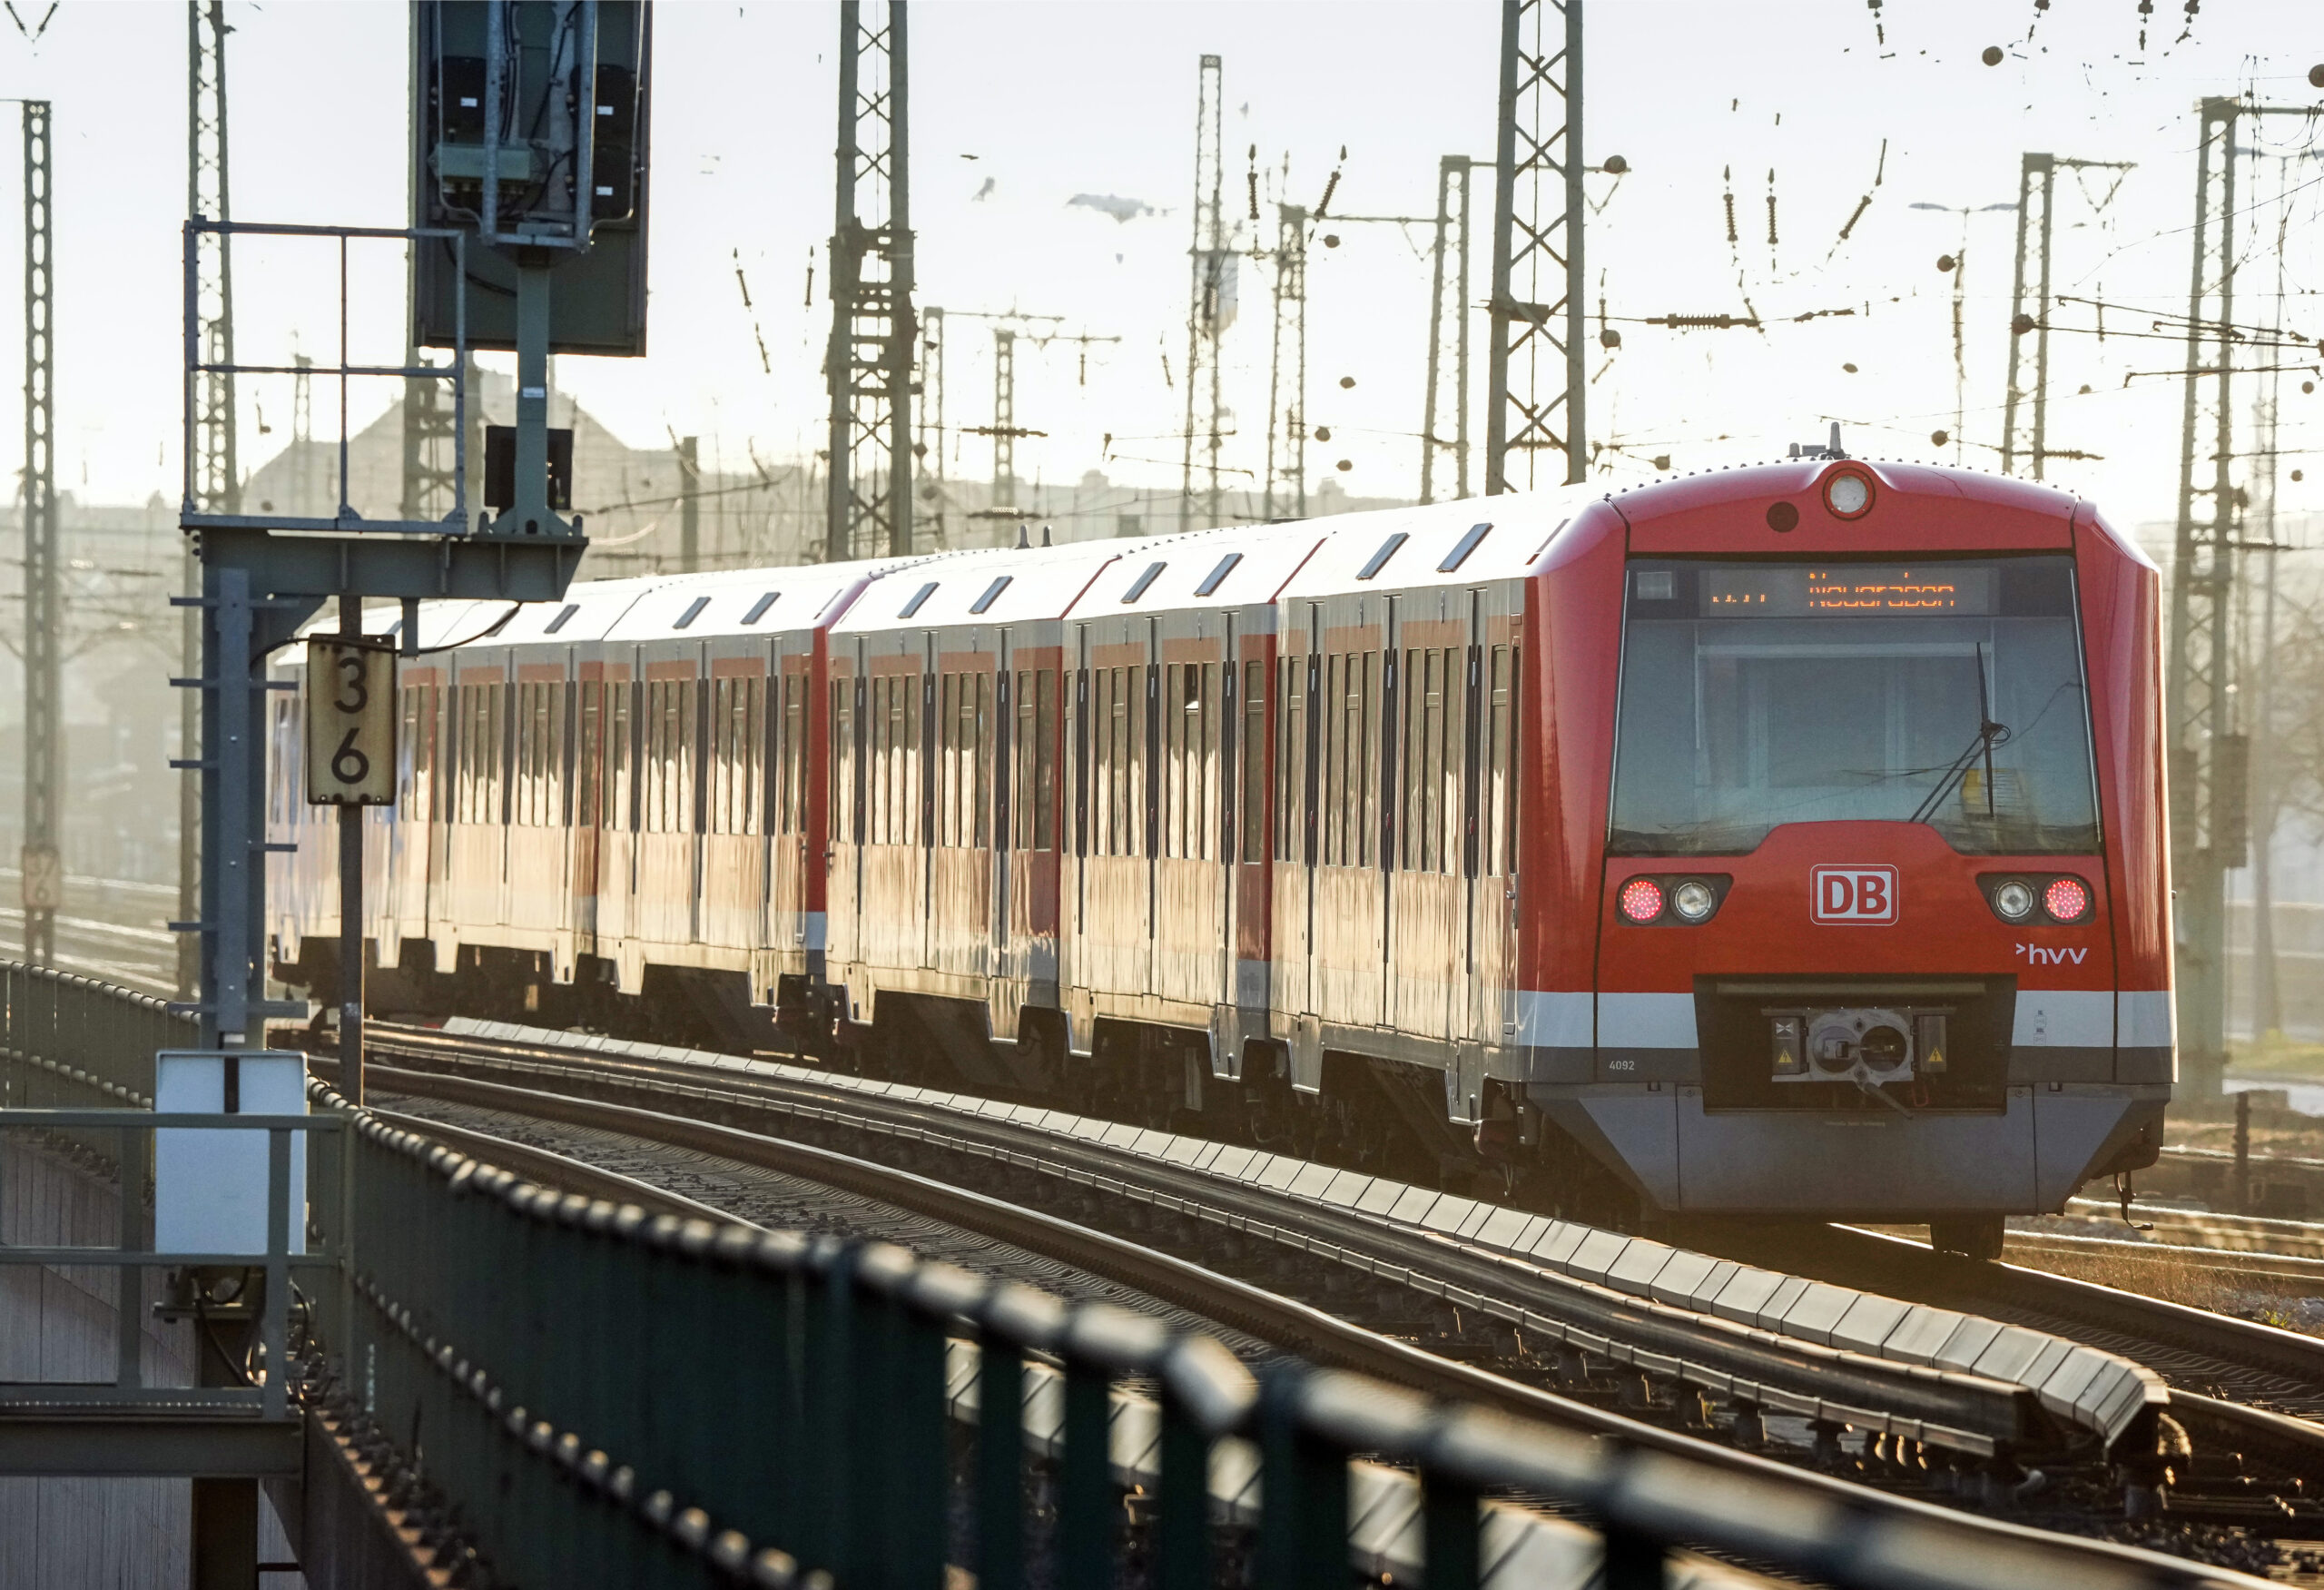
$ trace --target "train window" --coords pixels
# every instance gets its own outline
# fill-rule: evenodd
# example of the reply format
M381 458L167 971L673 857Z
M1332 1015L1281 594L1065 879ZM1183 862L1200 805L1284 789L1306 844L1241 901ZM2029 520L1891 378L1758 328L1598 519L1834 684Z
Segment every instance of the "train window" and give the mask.
M559 632L578 611L577 604L566 603L559 612L545 627L544 634L554 635Z
M940 684L940 745L937 843L943 845L982 847L990 843L990 752L993 680L991 675L962 673L942 675Z
M763 798L764 678L727 676L713 681L708 736L707 827L713 833L743 835L757 833Z
M989 609L1012 581L1013 577L1005 574L996 578L970 607L970 612L974 615L982 615Z
M1359 580L1369 580L1374 578L1400 548L1409 538L1408 533L1399 531L1391 535L1364 564L1356 576Z
M633 685L625 680L608 683L606 689L606 826L616 830L634 831L636 823L635 738L637 730Z
M921 810L921 681L916 673L882 675L871 680L869 767L872 804L868 817L867 843L892 844L919 844Z
M1198 585L1195 593L1198 597L1206 597L1214 594L1245 556L1239 552L1230 552L1224 557Z
M694 726L696 682L690 679L648 681L644 727L646 743L644 763L645 831L665 833L689 832L694 826L695 785L697 776Z
M592 829L601 823L605 765L604 716L603 712L605 687L601 681L591 680L581 683L578 703L576 810L575 826Z
M938 582L929 582L921 586L914 594L899 611L898 617L902 618L911 618L938 587Z
M1963 854L2092 854L2100 840L2070 557L1932 558L1905 566L1654 561L1633 571L1669 576L1670 596L1649 599L1643 578L1632 580L1624 632L1609 849L1626 854L1744 854L1779 824L1842 821L1925 822Z
M1166 561L1157 561L1151 564L1140 573L1128 588L1120 599L1125 604L1136 603L1167 568Z
M1092 684L1090 761L1095 797L1096 854L1133 857L1143 853L1147 764L1145 743L1147 721L1144 667L1132 666L1093 670Z
M1167 716L1164 730L1163 846L1166 856L1209 860L1217 812L1218 726L1217 717L1218 665L1188 663L1166 666L1163 696Z
M830 704L828 716L831 741L827 761L826 821L836 842L862 843L862 830L854 802L856 754L855 716L852 707L854 683L843 677L832 680L829 686Z
M781 832L796 834L803 830L807 717L806 676L797 672L784 672L783 679ZM827 820L834 825L840 820L836 806L828 810Z
M689 628L709 603L710 597L705 596L694 598L675 622L674 627L680 629Z
M1490 522L1474 524L1439 564L1437 572L1449 573L1457 571L1493 527Z
M404 689L401 702L400 750L404 765L399 814L400 820L424 823L431 818L434 769L434 688L424 685Z
M1461 784L1463 740L1461 664L1464 650L1456 648L1408 648L1403 655L1403 746L1400 764L1403 805L1400 864L1408 871L1443 872L1458 870L1460 862Z
M756 625L776 600L779 593L769 591L757 597L743 617L742 624L746 627Z
M1276 859L1290 862L1303 862L1307 761L1305 680L1307 659L1295 657L1281 659L1278 666L1278 747L1275 762Z
M1510 647L1490 647L1485 662L1485 708L1481 747L1481 874L1500 876L1505 870L1505 835L1508 829L1508 807L1512 794L1511 739L1513 725L1512 707L1514 685L1510 670Z
M1266 768L1265 762L1265 665L1253 660L1243 665L1242 696L1242 739L1239 750L1239 858L1247 863L1257 863L1265 857L1266 835L1265 797Z

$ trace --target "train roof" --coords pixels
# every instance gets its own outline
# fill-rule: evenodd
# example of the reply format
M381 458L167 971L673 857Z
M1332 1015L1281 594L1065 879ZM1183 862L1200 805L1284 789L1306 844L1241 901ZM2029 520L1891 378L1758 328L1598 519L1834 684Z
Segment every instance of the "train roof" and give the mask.
M1947 498L2049 517L2070 517L2079 499L2076 494L2051 485L1961 467L1879 459L1816 457L1729 467L1622 488L1610 496L1626 520L1635 525L1653 518L1745 502L1809 495L1835 469L1852 468L1869 472L1884 488L1905 497Z
M636 599L604 636L611 641L695 640L804 630L835 620L847 596L867 581L927 558L881 558L837 563L791 566L666 577Z
M1326 530L1323 543L1281 592L1285 600L1404 590L1521 578L1561 527L1604 493L1601 487L1571 486L1541 492L1512 494L1351 516L1322 522Z
M1115 568L1183 548L1197 559L1203 545L1254 533L1247 529L1217 528L1147 537L1070 542L1047 548L1015 548L966 552L927 562L923 568L895 571L832 627L835 632L872 633L889 630L1033 623L1078 616L1118 578Z

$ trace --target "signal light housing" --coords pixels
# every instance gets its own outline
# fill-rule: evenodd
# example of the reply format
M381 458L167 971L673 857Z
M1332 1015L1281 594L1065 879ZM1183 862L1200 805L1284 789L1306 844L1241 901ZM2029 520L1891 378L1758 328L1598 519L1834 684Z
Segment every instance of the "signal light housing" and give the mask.
M1991 874L1977 880L1997 918L2013 925L2077 925L2090 921L2094 912L2094 894L2089 884L2078 874Z
M1624 916L1633 923L1640 924L1649 923L1659 918L1665 909L1666 898L1662 888L1651 878L1639 877L1630 880L1623 885L1619 897L1620 907Z
M1719 910L1732 880L1725 874L1651 874L1632 876L1622 884L1615 898L1621 918L1632 925L1696 926L1709 921Z

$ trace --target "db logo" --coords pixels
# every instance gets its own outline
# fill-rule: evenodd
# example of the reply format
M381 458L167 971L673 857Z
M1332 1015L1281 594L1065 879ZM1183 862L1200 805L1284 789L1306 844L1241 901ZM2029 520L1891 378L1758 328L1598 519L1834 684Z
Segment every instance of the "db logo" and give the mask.
M1892 923L1897 920L1897 872L1893 866L1820 866L1811 869L1811 918L1817 923Z

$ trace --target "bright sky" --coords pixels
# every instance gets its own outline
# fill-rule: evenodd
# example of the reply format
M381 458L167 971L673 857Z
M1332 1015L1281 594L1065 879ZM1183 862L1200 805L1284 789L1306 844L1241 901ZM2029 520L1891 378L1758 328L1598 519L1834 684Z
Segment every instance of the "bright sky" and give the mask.
M2174 512L2181 388L2179 342L2125 337L2186 308L2197 97L2244 90L2270 104L2318 104L2306 75L2324 56L2324 11L2303 0L2216 0L2188 23L2181 0L2158 0L2143 49L2132 0L1591 0L1585 153L1626 159L1630 175L1593 178L1588 262L1623 346L1592 351L1591 428L1613 481L1767 456L1841 418L1852 451L1949 460L1956 396L1949 277L1935 262L1962 246L1964 218L1910 206L2009 203L2025 149L2137 165L2061 181L2054 280L2060 291L2109 301L2107 337L2054 336L2052 445L2105 455L2052 469L2132 521ZM922 305L1043 313L1118 344L1019 350L1017 422L1049 432L1019 447L1019 475L1066 483L1098 467L1118 480L1176 484L1184 379L1196 57L1225 57L1229 215L1241 216L1246 152L1256 143L1265 193L1313 205L1344 144L1338 213L1431 214L1441 154L1492 155L1499 7L1485 4L1039 4L925 0L911 12L913 191ZM699 432L706 461L800 458L821 439L838 7L674 0L657 9L650 358L560 361L559 382L636 446ZM104 501L178 493L186 25L182 5L65 0L36 45L0 26L0 93L54 101L61 486ZM230 1L234 210L239 219L399 224L405 201L406 15L399 5ZM1429 285L1426 228L1350 224L1310 259L1309 420L1334 432L1308 459L1359 495L1414 495ZM2309 119L2250 123L2247 143L2300 158L2245 162L2239 321L2274 321L2280 190L2290 190L2284 322L2324 336L2317 217L2324 180ZM1966 219L1965 459L1998 465L2014 219L1997 211ZM330 351L338 332L329 261L245 247L235 262L242 357ZM1265 453L1269 265L1246 259L1224 363L1237 425L1228 461L1256 472ZM981 321L954 321L946 407L954 426L989 422L991 336ZM356 271L358 353L393 355L401 267L383 258ZM245 467L289 436L289 392L246 385ZM2324 395L2299 392L2307 369L2286 372L2281 449L2324 448ZM1618 318L1746 311L1767 331L1671 331ZM2324 509L2314 453L2285 459L2287 508ZM1139 200L1153 212L1123 222L1067 202L1081 193ZM1480 176L1475 299L1485 294L1490 200ZM989 442L962 438L950 473L988 473ZM16 205L0 201L0 257L19 258ZM0 390L0 437L21 430L15 380ZM334 433L336 395L317 391L317 435ZM2093 326L2094 310L2063 306L2056 325ZM1728 243L1722 197L1732 187L1738 242ZM1837 235L1866 192L1874 198L1845 243ZM357 393L357 423L385 397Z

